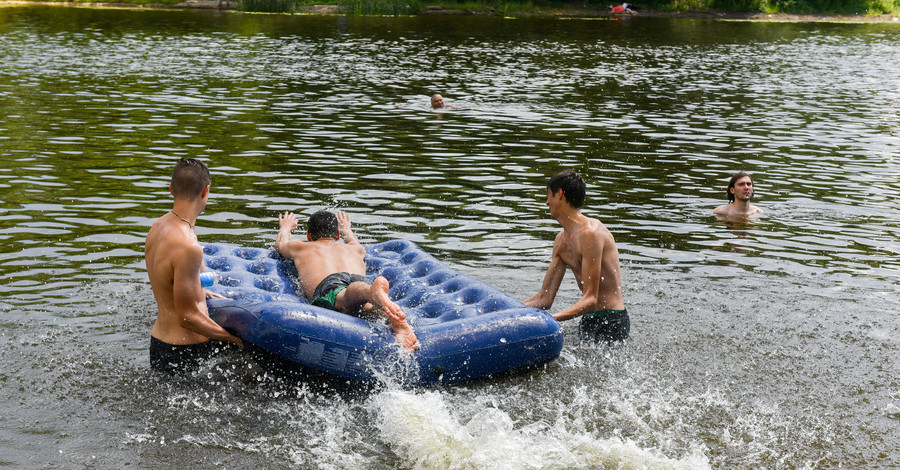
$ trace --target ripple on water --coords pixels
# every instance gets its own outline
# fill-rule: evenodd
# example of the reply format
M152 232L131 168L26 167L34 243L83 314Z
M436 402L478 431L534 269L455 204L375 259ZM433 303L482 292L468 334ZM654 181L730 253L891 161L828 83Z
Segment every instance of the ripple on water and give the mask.
M120 467L153 455L153 466L179 466L185 459L215 466L354 468L625 466L708 468L888 467L900 460L889 443L898 397L890 388L895 342L898 267L898 90L896 33L881 26L655 21L509 21L487 18L362 18L11 7L0 13L0 98L4 111L0 117L0 327L3 416L22 425L11 432L17 447L3 457L19 465ZM558 227L545 206L547 176L570 166L585 175L589 192L584 214L600 218L615 235L622 261L623 287L633 320L633 341L625 351L599 350L576 340L575 325L565 324L566 350L558 363L534 374L443 390L384 389L362 398L316 393L261 372L245 359L230 357L182 383L147 376L146 340L156 314L142 259L144 236L154 220L172 207L167 184L174 161L198 156L212 167L212 193L196 229L198 239L270 249L281 210L306 215L321 207L346 210L364 244L402 237L523 300L539 288ZM739 168L753 173L763 217L751 222L717 221L709 211L723 202L728 177ZM554 308L574 303L581 295L567 278ZM427 97L437 91L460 110L430 110Z

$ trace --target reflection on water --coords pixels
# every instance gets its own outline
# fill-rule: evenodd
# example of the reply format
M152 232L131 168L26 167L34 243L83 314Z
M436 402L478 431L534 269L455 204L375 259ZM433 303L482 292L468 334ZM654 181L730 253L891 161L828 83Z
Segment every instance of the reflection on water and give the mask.
M892 440L900 397L894 358L900 245L896 199L900 178L900 30L893 25L771 24L635 19L628 21L499 20L492 18L342 18L26 7L0 7L0 268L0 343L4 348L0 387L12 399L0 403L0 462L54 462L24 437L37 435L71 464L110 466L141 460L147 467L196 455L197 461L271 467L508 468L808 468L900 464ZM154 313L142 261L143 239L152 221L171 207L167 179L175 159L186 156L206 159L213 173L212 198L196 229L201 240L270 247L277 230L277 211L311 212L325 206L350 212L363 243L406 237L463 271L524 299L538 287L557 228L543 204L546 178L561 168L576 168L590 184L586 213L603 220L617 238L635 337L626 350L596 351L570 334L560 362L534 375L446 390L405 392L391 387L371 395L330 400L264 374L231 357L200 386L146 380L146 337ZM739 168L753 173L762 217L747 223L717 221L710 210L723 202L728 178ZM54 416L56 400L86 409L64 423ZM462 109L431 110L427 100L435 92ZM97 415L106 423L103 440L85 436L82 428L97 428ZM569 280L555 308L578 298Z

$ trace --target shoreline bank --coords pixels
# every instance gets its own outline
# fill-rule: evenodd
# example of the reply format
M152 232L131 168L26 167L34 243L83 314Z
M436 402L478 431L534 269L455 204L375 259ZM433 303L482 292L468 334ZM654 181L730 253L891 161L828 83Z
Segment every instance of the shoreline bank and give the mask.
M667 11L641 10L635 14L614 14L603 8L562 8L560 9L548 9L537 12L509 12L510 17L520 18L531 17L582 18L586 19L613 18L673 18L741 21L798 22L876 23L900 23L900 16L887 14L877 15L863 15L811 14L733 12L712 10ZM175 3L151 3L99 2L43 1L15 0L0 0L0 6L33 5L43 5L82 8L176 9L197 9L231 11L240 12L238 2L233 0L186 0ZM450 9L437 5L424 7L415 15L430 16L450 15L465 16L501 16L499 12L493 10L479 11L464 9ZM293 14L330 15L341 15L340 5L308 5L298 7L298 12Z

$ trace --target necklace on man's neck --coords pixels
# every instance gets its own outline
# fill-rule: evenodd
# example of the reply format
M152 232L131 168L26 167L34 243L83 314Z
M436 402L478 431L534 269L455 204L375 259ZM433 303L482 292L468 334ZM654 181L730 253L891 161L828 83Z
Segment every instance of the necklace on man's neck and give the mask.
M184 218L180 216L176 213L174 211L170 211L173 215L184 222L188 224L192 231L194 228L194 224L191 223L191 222Z

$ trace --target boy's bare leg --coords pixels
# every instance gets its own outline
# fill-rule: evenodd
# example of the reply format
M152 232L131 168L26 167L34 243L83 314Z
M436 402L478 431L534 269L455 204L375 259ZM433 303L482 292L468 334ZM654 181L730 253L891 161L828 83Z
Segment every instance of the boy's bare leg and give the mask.
M354 282L339 294L336 305L342 312L352 314L362 308L368 311L375 311L385 316L390 323L398 342L406 350L411 352L417 350L420 346L412 329L406 321L406 316L399 305L390 300L388 295L389 283L385 277L377 277L371 285L364 282Z
M393 330L398 341L403 348L411 352L419 349L419 343L412 329L406 321L406 316L399 305L390 300L388 295L389 287L389 283L385 277L378 277L373 282L370 288L370 295L369 300L377 310L383 313L391 324Z

